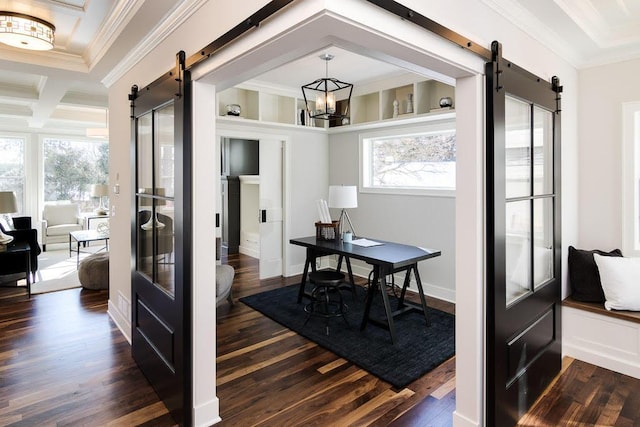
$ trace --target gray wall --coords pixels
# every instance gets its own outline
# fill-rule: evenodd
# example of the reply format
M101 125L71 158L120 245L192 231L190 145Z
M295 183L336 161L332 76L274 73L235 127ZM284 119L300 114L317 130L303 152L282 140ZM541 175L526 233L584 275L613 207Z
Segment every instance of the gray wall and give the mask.
M455 301L455 198L426 196L358 193L358 208L348 211L358 234L373 239L380 239L441 250L442 256L421 262L419 266L420 275L427 294L451 301ZM357 185L359 181L359 134L366 131L356 131L333 133L329 135L329 184ZM359 275L366 275L369 270L365 264L358 264L360 268L354 268ZM336 219L340 213L333 211L331 216ZM402 129L402 125L385 129ZM411 127L417 127L412 122Z

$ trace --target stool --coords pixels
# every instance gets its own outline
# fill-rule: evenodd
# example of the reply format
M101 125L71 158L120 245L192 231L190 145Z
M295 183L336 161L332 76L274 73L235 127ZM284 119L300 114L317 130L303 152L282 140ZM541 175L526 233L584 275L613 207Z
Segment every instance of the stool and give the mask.
M92 254L81 261L79 266L78 273L79 280L83 288L97 290L109 288L109 252L102 252L100 253Z
M232 288L235 271L232 266L224 264L216 265L216 306L221 305L226 299L232 307L234 304L232 294Z
M312 316L317 316L325 318L326 335L329 335L329 330L328 319L332 317L341 317L349 327L345 314L348 310L348 306L343 303L342 295L339 289L339 285L344 281L344 274L331 270L321 270L309 273L309 281L315 285L311 293L311 297L312 301L303 308L308 314L304 326ZM337 300L331 298L331 294L337 295Z

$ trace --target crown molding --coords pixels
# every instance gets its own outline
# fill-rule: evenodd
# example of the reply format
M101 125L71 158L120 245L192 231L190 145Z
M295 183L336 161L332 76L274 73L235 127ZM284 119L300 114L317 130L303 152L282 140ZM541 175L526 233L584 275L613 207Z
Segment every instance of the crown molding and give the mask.
M543 22L540 21L537 17L515 1L511 0L481 0L482 2L526 33L575 67L581 64L583 60L573 47L564 41L563 37Z
M100 81L108 88L123 76L137 64L142 58L156 47L192 15L198 11L201 6L205 4L208 0L185 0L177 5L169 14L166 18L161 21L149 34L132 49L126 57L122 60Z
M144 0L119 0L114 7L107 20L101 27L98 33L88 48L84 59L90 70L104 57L117 38L134 17L137 12L144 4Z

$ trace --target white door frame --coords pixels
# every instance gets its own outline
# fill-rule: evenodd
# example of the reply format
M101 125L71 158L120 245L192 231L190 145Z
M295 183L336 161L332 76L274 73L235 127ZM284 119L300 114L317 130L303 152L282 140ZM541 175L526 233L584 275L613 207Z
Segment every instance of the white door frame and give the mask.
M329 44L334 44L369 56L388 61L393 58L412 71L458 82L456 89L458 147L458 160L463 167L457 168L456 227L456 349L456 410L453 415L455 426L480 426L483 421L483 367L484 293L484 175L483 158L484 136L483 119L484 111L482 78L484 61L435 35L402 20L390 20L388 13L372 5L361 2L344 0L329 4L322 2L320 13L310 16L313 3L307 5L307 9L293 7L276 16L266 25L242 38L193 70L193 78L205 92L211 93L211 88L225 89L296 58L313 52ZM199 140L198 129L202 124L216 135L215 113L208 116L197 112L198 105L194 105L194 160L205 168L206 159L198 158L198 145L211 144L212 134ZM211 341L211 335L201 337L194 335L194 346L198 346L199 339ZM215 96L208 99L211 106L206 109L215 112ZM360 22L365 8L369 23ZM210 399L217 415L217 399ZM195 204L194 210L211 208ZM194 371L198 373L198 360L194 360ZM290 182L285 173L285 187ZM203 274L211 269L203 266ZM194 313L194 319L198 319L198 313ZM215 343L213 352L215 361Z
M216 127L216 137L217 157L214 161L220 164L220 149L219 149L221 138L229 138L255 140L259 141L262 139L277 139L283 141L283 149L282 168L281 172L283 185L282 204L283 225L282 230L282 265L281 274L286 277L286 263L288 252L288 245L286 243L289 239L290 221L288 211L291 190L290 185L290 181L287 177L288 164L290 145L290 137L286 135L252 131L249 129L244 129L241 125L236 127L224 126L227 124L221 124ZM220 174L219 173L217 179L218 189L220 184Z

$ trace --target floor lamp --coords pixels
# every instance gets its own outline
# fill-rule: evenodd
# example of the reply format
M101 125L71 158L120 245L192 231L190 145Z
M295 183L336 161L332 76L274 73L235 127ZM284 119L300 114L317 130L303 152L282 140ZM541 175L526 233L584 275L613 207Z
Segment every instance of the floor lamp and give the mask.
M351 220L346 210L352 208L357 208L357 186L331 185L329 188L328 207L333 208L341 209L341 213L339 218L340 224L340 234L344 230L343 223L345 217L355 238L356 232Z
M10 191L2 191L0 194L0 214L2 216L17 212L17 202L16 197L14 192ZM14 237L6 234L0 229L0 244L7 244L13 241Z

